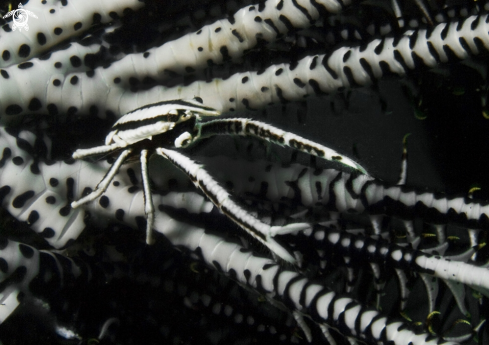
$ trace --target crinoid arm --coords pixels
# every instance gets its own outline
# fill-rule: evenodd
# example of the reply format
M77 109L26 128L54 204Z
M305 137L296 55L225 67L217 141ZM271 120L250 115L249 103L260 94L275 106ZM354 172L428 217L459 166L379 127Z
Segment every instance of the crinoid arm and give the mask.
M231 119L218 119L202 123L196 123L196 129L193 134L186 132L176 139L175 144L176 147L184 147L202 139L218 135L230 135L251 136L282 146L290 147L299 151L319 157L326 160L338 162L357 170L364 174L367 174L366 169L350 158L341 154L334 150L290 132L285 131L273 126L259 121L242 118L233 118Z
M217 207L230 219L256 239L269 248L272 252L282 259L290 263L298 263L291 252L277 242L272 237L278 234L286 234L292 232L302 231L311 227L310 223L293 223L283 226L272 226L265 223L256 218L231 199L229 193L214 180L204 169L202 165L196 163L187 157L175 151L162 148L157 148L156 153L167 159L184 172L185 172L194 183L212 202Z
M71 205L72 208L76 208L84 204L94 200L104 193L107 189L110 183L127 157L131 153L132 149L127 149L122 152L101 181L99 182L94 191L82 198L77 201L72 202Z

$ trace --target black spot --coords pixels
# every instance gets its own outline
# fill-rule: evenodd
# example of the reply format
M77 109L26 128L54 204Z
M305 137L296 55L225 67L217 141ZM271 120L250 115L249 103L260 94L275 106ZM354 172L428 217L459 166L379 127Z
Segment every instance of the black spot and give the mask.
M63 6L67 6L68 5L68 1L66 0L61 0L62 7Z
M31 99L29 103L28 108L31 111L36 111L42 108L42 104L41 104L40 100L34 97L34 98Z
M25 58L29 56L30 52L31 51L29 46L25 44L22 44L19 48L18 52L18 56L22 58Z
M33 64L32 62L25 62L20 64L19 63L18 68L22 70L30 68L34 65Z
M71 208L71 206L69 205L65 205L67 206L62 207L59 212L60 215L64 217L68 216L70 212Z
M73 115L77 113L78 111L77 107L73 106L72 106L68 108L67 113L69 115Z
M2 168L5 164L6 161L11 157L12 153L11 149L7 147L3 149L2 158L0 160L0 168ZM2 188L4 188L3 186Z
M50 178L49 183L52 187L57 187L59 183L59 180L55 178Z
M134 169L130 168L126 170L126 172L130 180L131 184L135 185L139 182L135 172Z
M109 199L108 197L104 195L105 196L100 197L99 202L100 206L103 208L107 208L109 205Z
M113 185L117 187L120 185L119 181L113 181Z
M294 78L293 80L296 85L302 88L306 85L306 84L302 82L299 78Z
M324 92L322 92L320 86L319 88L319 84L316 80L312 79L309 79L309 84L312 88L314 90L314 94L319 95L320 95Z
M119 16L116 12L112 11L110 13L109 11L109 15L112 19L116 19L115 20L119 18Z
M8 61L10 58L10 52L8 50L4 50L2 54L2 58L4 61Z
M51 52L45 52L47 53L43 53L39 58L39 60L44 61L49 60L51 57Z
M145 58L149 57L150 53L149 52L145 52L143 55L144 59Z
M115 214L116 219L120 221L123 221L123 218L125 214L125 211L122 209L118 209Z
M60 62L56 62L54 65L54 67L58 69L62 67L62 63Z
M223 272L223 271L222 267L218 261L214 260L213 259L212 263L218 272Z
M51 204L51 205L56 203L56 198L53 196L47 196L45 200L47 204Z
M70 79L70 83L73 85L76 85L77 84L79 79L78 78L76 75L74 76Z
M94 76L95 72L92 70L90 70L86 72L86 75L90 78L92 78Z
M21 253L24 257L29 259L30 257L31 259L34 254L34 251L31 247L24 244L19 244L19 249Z
M198 51L201 52L203 51L203 48L202 47L198 47Z
M8 264L6 260L2 258L0 258L0 269L3 273L7 273L8 271Z
M215 29L215 33L217 33L221 31L221 27L219 27Z
M248 282L251 276L251 273L249 269L245 269L243 273L245 277L247 282Z
M66 183L67 191L66 196L69 201L73 200L74 194L74 179L70 177L66 179Z
M52 9L49 11L51 14L55 13L55 11L56 10Z
M61 28L57 27L56 27L53 32L54 32L55 35L61 35L63 31Z
M13 104L14 105L9 105L5 110L6 115L16 115L20 114L23 110L19 105Z
M46 0L42 0L41 2L42 4L46 4L48 2Z
M118 77L116 77L115 79L114 77L114 82L115 84L119 84L121 81L122 80Z
M82 23L80 22L78 22L74 24L74 30L77 31L80 29L81 29L82 25Z
M23 164L24 163L24 159L22 157L18 156L17 156L12 159L12 160L15 165L19 166Z
M1 71L0 69L0 72L3 78L8 79L9 79L9 75L8 72L2 69Z
M317 62L318 56L315 56L312 61L309 67L310 70L312 70L316 68L317 64Z
M238 38L238 39L240 43L244 42L244 39L241 35L237 30L232 30L232 34L237 38Z
M220 52L222 56L224 62L225 61L229 61L231 60L231 56L229 54L228 48L226 46L222 46L220 49ZM212 67L213 63L214 62L210 59L209 58L208 63L209 67Z
M280 21L287 27L288 31L292 31L294 28L294 27L291 22L286 16L282 15L280 15L279 18Z
M282 67L281 69L280 67L275 73L276 76L279 76L283 71Z
M40 234L42 237L47 238L51 238L55 236L55 232L52 228L46 227Z
M82 192L82 197L89 195L92 191L93 190L89 187L86 187Z
M74 55L70 57L70 61L73 67L80 67L82 64L82 62L80 58L79 57Z
M95 116L97 116L99 112L99 110L97 106L96 105L92 105L91 107L90 105L89 111L90 115Z
M35 223L40 217L38 212L34 210L32 211L31 211L28 217L27 222L30 225Z
M51 115L57 115L58 113L58 109L56 105L51 103L52 104L48 104L47 107L48 113Z
M53 85L57 87L61 85L61 81L58 79L54 79L53 81Z
M128 188L128 193L132 194L139 190L139 187L137 186L132 186Z
M34 161L30 166L30 170L32 174L37 175L41 174L40 173L40 171L39 166L37 161Z
M98 24L100 23L102 18L100 14L98 13L94 13L93 16L93 23L91 24Z
M242 82L243 84L247 82L249 79L249 77L244 77L243 79L242 77Z

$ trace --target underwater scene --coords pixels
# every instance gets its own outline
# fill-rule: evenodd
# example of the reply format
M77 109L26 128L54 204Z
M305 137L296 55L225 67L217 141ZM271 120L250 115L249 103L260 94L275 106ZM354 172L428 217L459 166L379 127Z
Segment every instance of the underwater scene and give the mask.
M489 345L489 247L489 145L486 137L489 132L489 2L470 0L164 0L31 0L1 2L0 14L0 344L215 344L366 344L413 345L456 344Z

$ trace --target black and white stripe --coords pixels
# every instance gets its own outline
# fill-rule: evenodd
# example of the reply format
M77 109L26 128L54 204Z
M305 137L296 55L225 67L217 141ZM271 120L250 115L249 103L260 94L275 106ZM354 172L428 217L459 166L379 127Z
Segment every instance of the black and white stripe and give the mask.
M420 217L424 222L434 224L452 224L470 229L489 229L489 204L484 201L462 196L454 196L422 190L406 186L387 183L367 175L356 173L349 173L332 169L324 169L310 168L295 164L285 167L269 162L260 161L248 164L253 165L253 169L262 173L258 181L249 181L249 173L240 170L238 166L228 165L226 178L232 182L234 191L239 195L253 195L260 196L274 202L287 201L293 205L308 208L312 207L323 208L324 211L346 213L363 213L371 216L382 215L392 216L404 220L413 220Z
M259 138L281 146L287 146L292 148L327 160L341 163L366 174L366 170L361 165L349 158L325 146L289 132L280 129L268 124L250 119L233 118L231 119L220 119L196 124L196 127L192 134L192 138L188 140L188 144L206 138L217 135L231 135L250 136Z
M382 343L405 344L457 344L451 342L447 342L427 334L415 334L405 323L392 320L382 315L376 310L363 306L351 298L340 295L320 284L311 281L300 273L284 269L269 259L256 257L249 253L241 251L238 245L226 242L220 238L207 234L194 228L183 234L173 234L171 239L174 244L179 244L187 243L186 248L195 250L198 248L204 260L235 279L254 288L273 299L285 304L288 308L297 310L310 317L319 324L324 324L341 330L344 335L349 334L365 341L373 341Z
M271 226L254 217L240 205L231 199L230 194L223 188L204 170L202 165L197 164L190 159L175 151L159 148L155 152L164 157L172 162L176 166L187 174L192 181L212 202L217 207L228 217L255 238L269 248L272 252L285 261L296 264L296 260L292 253L272 238L276 234L286 233L300 231L310 227L309 223L294 223L278 227Z

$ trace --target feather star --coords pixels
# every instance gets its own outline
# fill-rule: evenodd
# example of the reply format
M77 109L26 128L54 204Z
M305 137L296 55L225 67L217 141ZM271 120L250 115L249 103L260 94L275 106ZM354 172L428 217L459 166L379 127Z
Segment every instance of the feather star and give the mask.
M197 344L305 343L323 344L429 344L488 343L489 252L486 245L489 215L487 175L481 165L488 157L484 136L487 132L487 54L489 50L489 6L483 2L414 1L405 3L340 0L197 1L161 2L126 0L31 0L17 7L29 14L26 30L15 30L16 13L4 7L0 41L0 199L3 205L0 239L0 341L7 343L113 344L152 343ZM231 134L204 138L213 125L202 120L202 142L179 151L210 173L254 219L279 227L296 222L311 224L309 228L277 234L274 238L295 254L296 265L286 263L244 232L170 162L154 155L148 164L157 243L150 246L143 242L146 224L145 195L139 163L125 162L101 197L74 209L70 206L97 186L115 159L112 154L85 161L70 158L77 149L100 146L116 120L132 110L163 101L195 99L229 119L253 118L355 158L369 174L307 154ZM409 175L406 182L406 137L409 132ZM401 179L395 181L402 160Z

